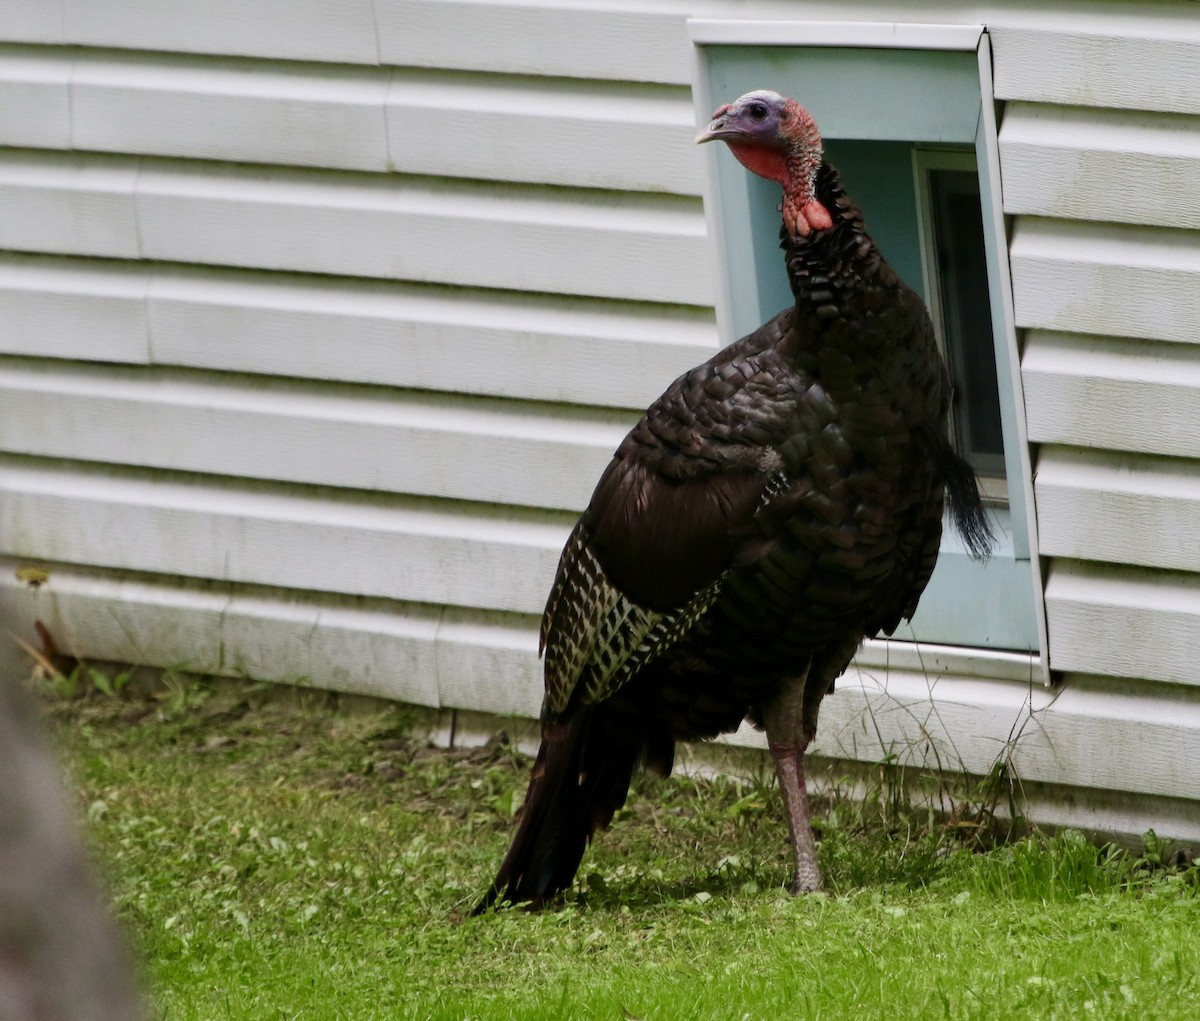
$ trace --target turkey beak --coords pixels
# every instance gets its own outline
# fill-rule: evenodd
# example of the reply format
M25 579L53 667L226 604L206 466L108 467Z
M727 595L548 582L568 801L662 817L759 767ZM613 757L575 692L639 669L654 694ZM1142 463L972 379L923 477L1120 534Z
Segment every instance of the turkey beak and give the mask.
M696 136L695 143L699 144L720 139L726 139L736 132L731 129L729 123L729 116L733 109L733 104L726 104L717 109L714 113L707 128Z
M726 120L723 115L714 118L705 130L699 133L695 138L695 144L701 144L722 138L726 132Z

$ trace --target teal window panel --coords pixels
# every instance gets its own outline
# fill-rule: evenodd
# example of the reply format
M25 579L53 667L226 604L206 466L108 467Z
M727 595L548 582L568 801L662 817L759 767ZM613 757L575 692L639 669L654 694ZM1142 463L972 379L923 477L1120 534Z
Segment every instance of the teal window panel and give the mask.
M974 143L979 118L981 92L975 51L888 49L872 47L798 47L705 45L704 50L710 96L733 98L755 88L769 87L798 99L812 113L825 139L860 138L882 141Z

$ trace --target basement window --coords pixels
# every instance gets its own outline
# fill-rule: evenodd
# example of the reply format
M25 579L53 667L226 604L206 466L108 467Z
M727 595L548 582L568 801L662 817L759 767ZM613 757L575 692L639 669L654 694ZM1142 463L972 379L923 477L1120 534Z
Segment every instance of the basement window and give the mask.
M771 88L798 99L813 115L824 139L827 159L838 168L848 194L863 210L868 230L896 272L925 298L955 386L952 427L955 444L978 472L1001 545L986 566L971 560L948 522L938 565L913 619L895 637L968 649L1005 650L1039 655L1045 644L1040 575L1032 551L1032 481L1024 425L1000 191L988 36L981 26L806 22L718 21L696 19L688 22L695 48L693 83L697 123L704 124L715 107L755 88ZM778 246L778 186L747 173L721 146L706 150L705 208L718 265L717 319L722 344L744 335L793 302Z

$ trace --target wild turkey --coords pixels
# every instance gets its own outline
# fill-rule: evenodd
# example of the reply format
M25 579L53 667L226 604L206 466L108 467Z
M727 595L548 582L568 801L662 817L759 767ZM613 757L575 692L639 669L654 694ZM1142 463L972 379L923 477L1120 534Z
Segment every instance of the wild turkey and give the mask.
M801 105L772 91L756 91L718 109L697 142L723 140L747 169L784 185L782 245L795 305L673 382L621 443L565 546L541 624L545 685L540 747L512 845L477 913L498 900L540 903L571 884L589 838L623 805L636 767L669 774L676 740L712 737L736 729L746 716L765 729L789 818L795 854L794 892L816 890L821 882L807 805L803 755L815 732L819 705L866 636L888 633L913 614L938 557L944 492L971 553L986 557L991 543L973 472L950 445L947 429L950 386L925 307L884 261L823 154L817 126Z

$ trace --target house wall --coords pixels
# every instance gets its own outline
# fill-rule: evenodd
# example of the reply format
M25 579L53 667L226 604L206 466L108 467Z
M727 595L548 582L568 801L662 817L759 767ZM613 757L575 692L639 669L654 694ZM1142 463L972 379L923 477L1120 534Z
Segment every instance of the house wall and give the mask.
M695 149L686 16L894 20L895 4L694 0L265 0L252 4L130 0L9 0L0 11L0 511L9 616L27 639L40 618L64 652L370 692L428 705L534 715L541 700L535 626L563 539L621 434L670 379L714 350L713 282ZM1200 426L1200 5L1179 3L904 4L906 21L988 25L1002 115L999 144L1045 584L1050 665L1064 684L1044 690L1028 657L872 642L823 712L821 751L870 761L885 753L983 772L1006 753L1046 818L1200 838L1200 701ZM43 564L51 580L34 591L15 577L16 566Z

